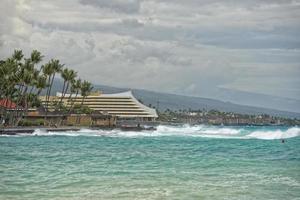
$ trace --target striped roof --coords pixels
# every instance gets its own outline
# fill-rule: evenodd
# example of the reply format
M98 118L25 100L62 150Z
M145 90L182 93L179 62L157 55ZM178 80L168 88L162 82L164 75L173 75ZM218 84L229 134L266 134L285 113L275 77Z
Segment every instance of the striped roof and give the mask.
M100 111L105 113L123 118L130 118L134 117L145 118L147 117L152 118L157 118L158 116L156 110L145 105L138 101L133 95L131 91L126 92L110 94L104 94L90 95L85 98L83 105L87 106L92 109ZM82 100L82 96L78 95L75 99L75 94L72 94L71 99L72 97L73 101L79 104ZM64 102L68 105L71 102L67 102L71 94L66 94L64 98ZM61 97L62 95L61 93L57 93L56 97Z

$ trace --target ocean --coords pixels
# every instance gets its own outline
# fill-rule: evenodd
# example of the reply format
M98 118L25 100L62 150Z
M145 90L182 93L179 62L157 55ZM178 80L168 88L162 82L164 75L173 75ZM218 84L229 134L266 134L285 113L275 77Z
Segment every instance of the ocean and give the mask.
M277 200L300 200L300 127L265 127L243 126L231 127L209 126L185 126L159 126L156 131L131 132L116 130L95 130L83 129L78 132L67 132L45 133L37 129L33 135L0 136L0 199L6 200L13 199L102 199L193 199L264 200L268 199ZM285 139L283 144L281 138Z

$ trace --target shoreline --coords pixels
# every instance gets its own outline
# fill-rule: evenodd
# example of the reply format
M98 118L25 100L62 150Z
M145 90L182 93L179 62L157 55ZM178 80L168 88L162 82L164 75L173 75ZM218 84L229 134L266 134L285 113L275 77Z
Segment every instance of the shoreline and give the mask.
M20 127L4 128L0 128L0 135L9 135L26 134L33 134L35 130L39 129L40 130L44 130L42 131L49 132L68 131L78 131L82 128L76 127L50 127L38 126L36 127Z
M149 131L156 130L156 127L151 126L149 127L127 126L121 127L123 126L107 127L97 127L77 126L66 126L57 127L37 126L25 127L18 126L20 127L0 127L0 135L11 135L26 134L30 135L34 133L36 130L40 130L45 132L49 132L70 131L80 131L81 129L102 130L106 130L119 129L122 131L145 131L143 130ZM208 125L209 126L216 126L229 127L234 126L232 127L241 126L261 127L263 126L282 126L289 127L286 125L263 125L259 124L255 125L251 124L253 125ZM168 123L162 122L164 123L160 123L157 125L162 125L177 126L184 125L184 123ZM199 125L206 125L208 124L189 124L190 126Z
M101 130L106 130L119 129L123 131L136 131L151 130L155 130L157 129L153 126L148 127L138 126L123 126L107 127L103 126L99 127L95 126L94 127L86 126L68 126L54 127L40 126L36 126L24 127L21 126L17 127L1 127L0 130L0 135L11 135L26 134L30 135L34 133L36 130L40 130L46 132L50 132L69 131L79 131L82 129Z

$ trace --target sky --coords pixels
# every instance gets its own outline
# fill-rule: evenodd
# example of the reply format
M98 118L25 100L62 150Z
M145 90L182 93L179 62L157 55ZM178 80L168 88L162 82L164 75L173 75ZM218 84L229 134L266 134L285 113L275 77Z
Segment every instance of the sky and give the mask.
M57 58L68 67L76 70L81 77L94 83L112 86L145 89L156 91L204 97L217 98L220 91L229 90L257 93L300 100L300 0L148 0L12 0L0 0L0 59L6 58L11 55L14 49L22 49L27 56L34 49L41 51L46 61L52 58Z

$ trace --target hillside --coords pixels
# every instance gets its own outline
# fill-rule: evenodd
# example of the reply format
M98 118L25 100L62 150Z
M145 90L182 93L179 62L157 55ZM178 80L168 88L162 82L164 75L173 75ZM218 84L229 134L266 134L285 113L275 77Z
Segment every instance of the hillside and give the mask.
M294 112L283 111L274 109L264 108L252 106L242 105L234 103L217 100L206 98L186 96L180 95L163 93L137 89L120 88L101 85L96 85L93 87L97 90L100 90L104 93L113 93L131 90L137 99L141 100L145 105L151 105L159 108L160 111L167 109L175 110L184 109L192 109L196 110L201 109L205 109L209 110L214 109L227 112L234 112L244 114L269 114L269 115L285 117L300 118L300 113ZM61 90L62 86L62 80L57 79L53 87L52 95Z

